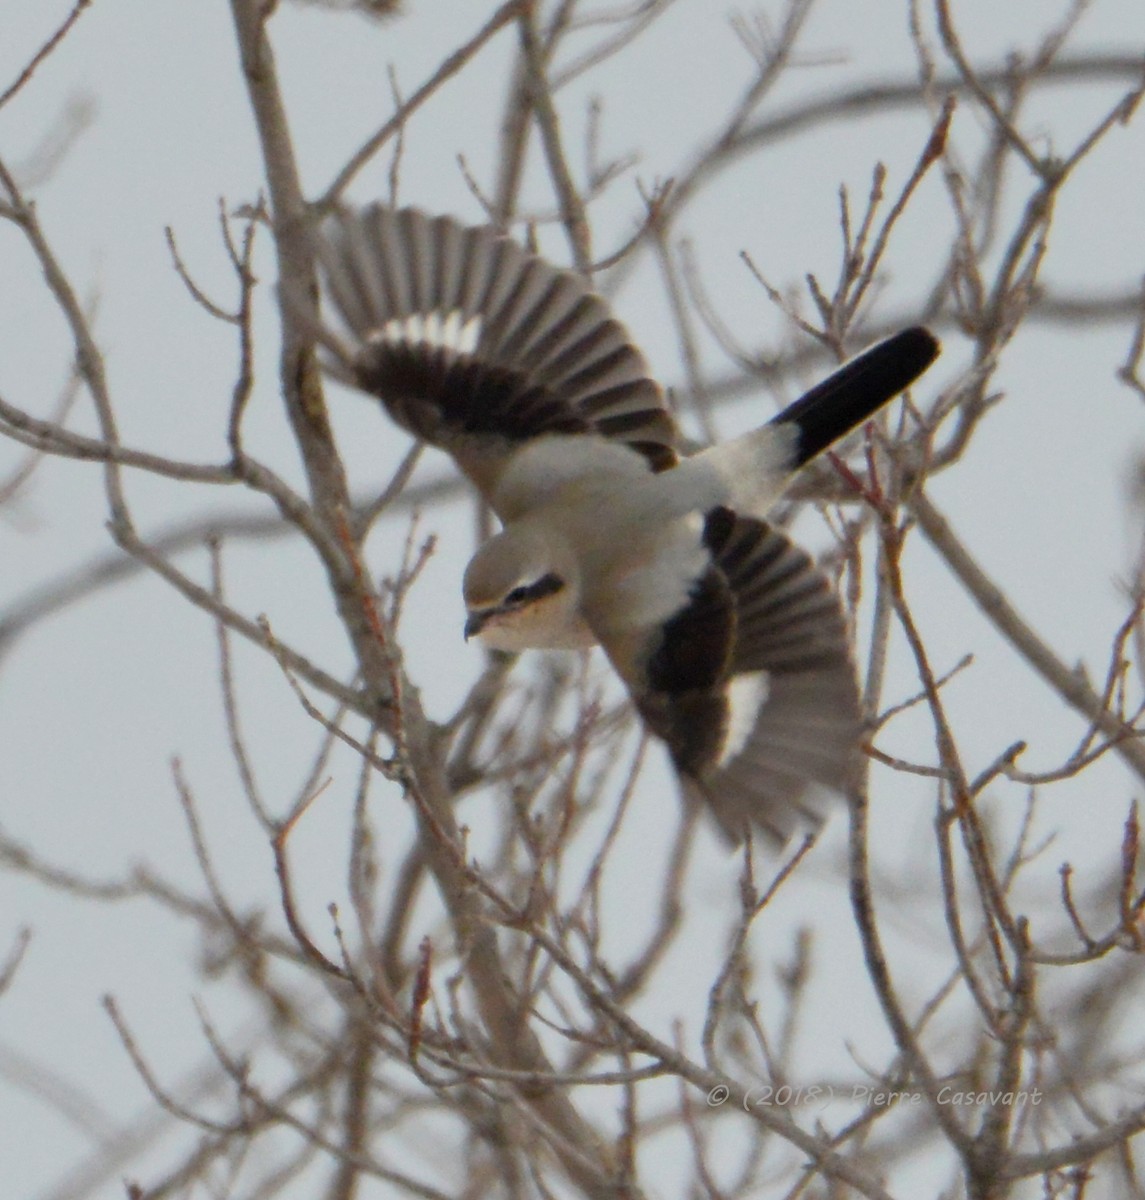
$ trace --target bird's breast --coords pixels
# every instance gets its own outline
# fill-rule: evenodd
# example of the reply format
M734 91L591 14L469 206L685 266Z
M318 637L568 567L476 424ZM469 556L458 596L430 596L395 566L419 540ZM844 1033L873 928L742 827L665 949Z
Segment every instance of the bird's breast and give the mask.
M660 522L648 521L612 535L597 550L597 557L582 564L582 609L589 624L601 633L660 625L682 609L687 603L693 586L710 564L710 557L702 543L702 520L691 516Z

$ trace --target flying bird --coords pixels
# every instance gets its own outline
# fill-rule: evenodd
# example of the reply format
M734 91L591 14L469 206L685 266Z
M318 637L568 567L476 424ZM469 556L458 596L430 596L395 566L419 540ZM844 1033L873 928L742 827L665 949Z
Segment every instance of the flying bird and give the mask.
M854 358L762 427L691 456L639 349L582 276L542 260L493 227L471 227L414 209L375 205L336 213L317 232L317 251L340 330L314 322L333 375L380 400L392 418L412 435L447 451L497 514L503 528L477 550L464 573L465 635L500 650L603 647L649 729L665 742L686 793L706 801L724 833L738 843L754 829L780 845L798 828L817 829L832 798L853 781L861 732L860 700L844 614L834 589L806 552L763 518L796 472L911 384L936 358L940 344L925 328L908 328Z

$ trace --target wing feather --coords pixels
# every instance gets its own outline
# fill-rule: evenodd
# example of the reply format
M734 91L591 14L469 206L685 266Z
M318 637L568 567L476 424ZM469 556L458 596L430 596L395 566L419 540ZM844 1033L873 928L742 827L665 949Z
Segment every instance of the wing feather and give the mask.
M431 218L418 210L374 206L336 213L319 232L318 247L328 298L353 342L332 335L322 339L336 356L335 371L381 399L395 420L417 436L445 448L486 492L516 444L550 433L595 435L628 445L656 471L676 464L678 433L659 388L623 328L580 276L546 263L491 227L465 227L447 217Z
M664 739L690 794L707 803L728 838L739 842L754 828L781 845L800 827L816 830L826 816L832 795L845 791L853 778L862 725L860 703L844 613L831 585L809 556L767 523L719 508L708 514L703 535L711 563L693 584L687 605L663 625L636 638L601 638L650 729Z

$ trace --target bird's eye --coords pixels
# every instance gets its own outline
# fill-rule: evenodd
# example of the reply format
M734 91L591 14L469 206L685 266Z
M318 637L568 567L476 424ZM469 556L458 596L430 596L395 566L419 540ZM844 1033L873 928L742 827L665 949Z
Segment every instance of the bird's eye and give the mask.
M505 595L501 605L508 607L519 607L529 603L542 600L562 590L565 585L562 579L555 573L551 572L530 583L516 586Z

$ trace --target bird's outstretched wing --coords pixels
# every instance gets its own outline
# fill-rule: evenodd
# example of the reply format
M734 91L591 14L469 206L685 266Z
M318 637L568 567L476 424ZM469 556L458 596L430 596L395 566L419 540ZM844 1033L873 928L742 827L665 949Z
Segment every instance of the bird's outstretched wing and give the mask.
M643 456L654 471L676 464L677 429L643 358L604 303L578 274L550 265L492 227L466 227L447 217L431 217L417 209L374 206L334 214L319 232L317 248L329 296L351 341L326 333L334 373L382 400L392 417L411 433L448 451L488 496L505 461L519 443L550 433L596 435L625 444Z
M825 818L830 800L850 785L856 766L862 714L845 619L833 587L807 554L765 522L716 507L706 517L703 539L712 562L693 584L687 605L660 627L632 636L602 638L602 644L630 690L646 724L665 741L688 792L706 802L728 838L739 843L753 827L781 846L799 827L814 832Z

